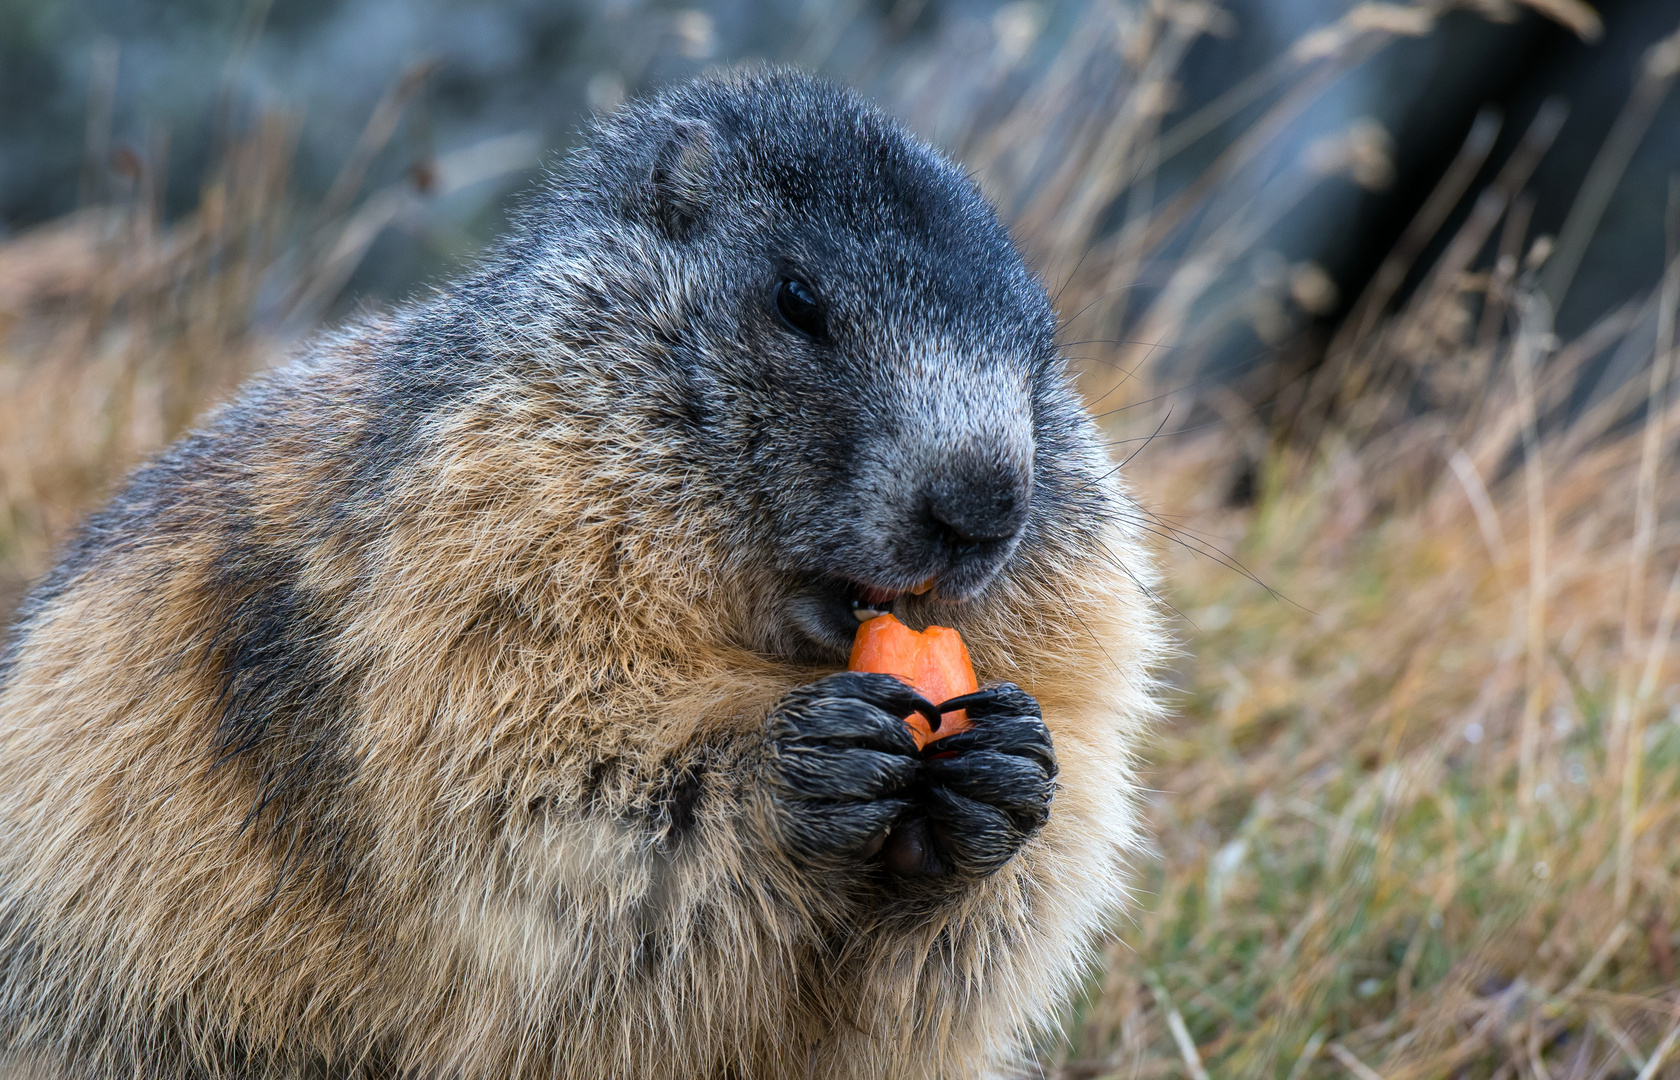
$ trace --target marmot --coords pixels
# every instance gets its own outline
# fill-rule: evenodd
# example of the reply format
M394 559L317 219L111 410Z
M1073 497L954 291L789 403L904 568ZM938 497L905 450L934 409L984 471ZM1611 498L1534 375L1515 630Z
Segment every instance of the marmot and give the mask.
M602 118L481 266L435 295L321 338L133 475L28 598L0 661L0 1077L135 1078L957 1078L1018 1075L1119 904L1137 830L1132 757L1164 640L1139 518L1059 357L1051 302L978 189L956 166L847 91L787 70L710 76ZM972 728L918 752L901 717L932 706L890 677L842 672L860 615L890 607L907 623L960 629L986 688L969 701Z

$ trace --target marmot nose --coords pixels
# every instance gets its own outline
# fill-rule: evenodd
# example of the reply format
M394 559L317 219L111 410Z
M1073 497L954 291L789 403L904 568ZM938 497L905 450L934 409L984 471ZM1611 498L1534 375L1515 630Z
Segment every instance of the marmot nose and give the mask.
M996 471L958 481L937 481L924 490L924 511L933 539L961 555L982 546L998 544L1013 539L1024 525L1029 495L1024 482L1010 472Z

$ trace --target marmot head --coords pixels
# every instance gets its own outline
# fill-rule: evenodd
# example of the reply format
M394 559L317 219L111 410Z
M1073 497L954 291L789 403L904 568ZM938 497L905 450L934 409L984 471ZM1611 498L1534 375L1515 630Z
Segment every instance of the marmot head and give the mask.
M1056 350L1051 302L979 190L958 167L848 91L807 76L780 70L727 74L682 86L601 120L548 197L528 208L514 250L522 264L543 263L558 292L585 297L594 319L573 347L609 340L640 381L658 386L659 416L688 449L682 465L726 503L740 532L727 539L772 573L751 585L771 611L753 636L781 651L831 658L849 648L861 611L880 609L932 582L926 605L971 603L1026 548L1047 542L1094 499L1091 464L1101 459Z

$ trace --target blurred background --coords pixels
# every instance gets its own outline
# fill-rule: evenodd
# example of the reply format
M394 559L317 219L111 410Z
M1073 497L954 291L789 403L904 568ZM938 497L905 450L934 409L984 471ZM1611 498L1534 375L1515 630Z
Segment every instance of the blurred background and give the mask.
M454 270L496 232L532 170L572 143L591 112L718 63L775 60L822 71L861 87L954 154L971 150L1000 105L1047 75L1093 12L1086 2L949 0L744 0L687 6L614 0L191 2L187 0L0 0L0 227L10 234L122 193L127 172L153 170L160 213L170 220L192 209L221 144L275 111L295 125L290 182L297 198L321 200L360 146L360 183L387 186L452 154L474 149L473 167L394 216L356 263L345 297L391 299ZM1361 118L1382 128L1389 173L1359 185L1329 185L1271 229L1267 249L1321 263L1346 299L1357 294L1430 190L1484 104L1500 109L1507 121L1490 160L1505 158L1542 100L1561 94L1571 110L1526 188L1535 198L1532 228L1555 235L1629 89L1628 77L1645 48L1674 28L1669 0L1610 0L1595 12L1573 1L1529 6L1490 0L1442 8L1439 33L1408 34L1376 55L1344 58L1338 81L1303 106L1268 152L1285 157ZM1328 25L1352 6L1342 0L1232 0L1189 40L1173 43L1172 99L1159 104L1165 128L1189 118L1148 182L1156 199L1172 196L1199 176L1282 86L1276 65L1312 29ZM1661 258L1664 169L1680 155L1680 102L1661 103L1581 258L1584 273L1559 314L1561 328L1573 329L1653 278ZM1116 107L1087 84L1077 105L1093 112ZM375 133L367 125L382 100L393 109ZM1348 308L1341 300L1318 315L1333 324ZM1231 361L1253 364L1251 346Z
M1065 349L1169 568L1167 604L1186 648L1167 677L1176 714L1148 750L1153 853L1136 867L1136 905L1060 1029L1041 1036L1047 1076L1637 1077L1679 1075L1680 652L1680 500L1672 403L1680 234L1680 10L1672 0L1084 0L732 0L684 5L618 0L0 0L0 622L89 505L251 372L278 362L318 327L425 292L472 262L543 166L557 163L593 112L721 63L786 62L851 83L972 169L1057 297Z

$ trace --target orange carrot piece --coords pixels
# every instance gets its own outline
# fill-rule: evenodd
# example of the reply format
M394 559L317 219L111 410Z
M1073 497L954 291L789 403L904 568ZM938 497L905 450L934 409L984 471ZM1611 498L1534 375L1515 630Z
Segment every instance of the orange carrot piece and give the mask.
M900 678L936 705L979 688L965 644L956 630L935 626L919 633L905 626L890 614L869 620L858 628L848 670L890 674ZM917 712L905 718L920 748L937 739L965 729L970 725L965 709L946 714L937 733L931 730L926 719Z
M923 694L936 704L978 690L978 684L966 646L957 631L945 627L931 626L923 633L924 649L916 682ZM966 713L960 713L960 722L966 727Z
M918 665L922 650L922 636L889 614L868 620L859 627L850 658L849 670L896 675L914 686L918 672Z

